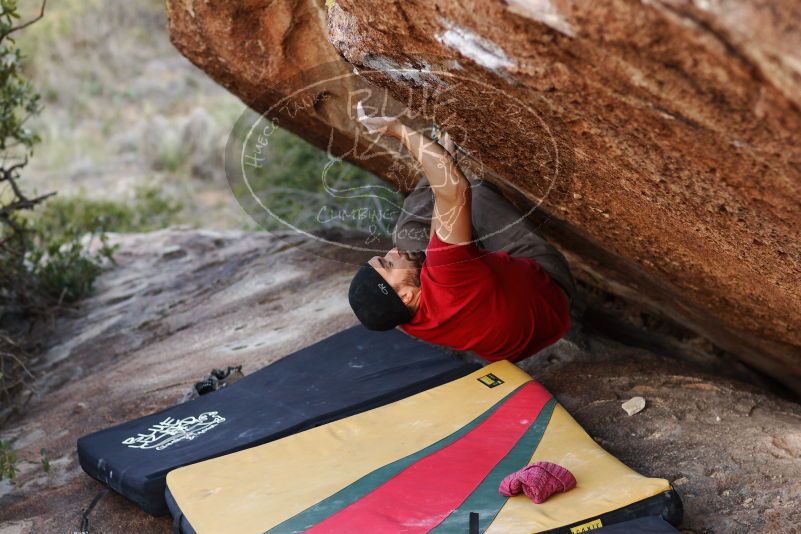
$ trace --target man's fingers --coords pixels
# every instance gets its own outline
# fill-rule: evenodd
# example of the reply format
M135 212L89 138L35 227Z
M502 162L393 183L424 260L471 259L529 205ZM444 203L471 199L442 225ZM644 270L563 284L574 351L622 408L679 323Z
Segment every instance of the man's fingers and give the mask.
M455 156L456 148L455 144L447 132L443 132L438 141L438 142L451 156Z
M357 121L365 127L369 133L384 133L387 129L388 125L395 119L393 117L381 116L371 116L366 114L362 101L358 101L356 108L357 116Z
M362 101L358 101L356 109L357 113L357 119L362 122L365 118L369 118L365 111L364 108Z
M375 133L380 126L380 121L377 121L376 118L370 116L365 112L364 107L362 101L358 101L356 108L357 116L357 121L365 127L368 131L368 133Z

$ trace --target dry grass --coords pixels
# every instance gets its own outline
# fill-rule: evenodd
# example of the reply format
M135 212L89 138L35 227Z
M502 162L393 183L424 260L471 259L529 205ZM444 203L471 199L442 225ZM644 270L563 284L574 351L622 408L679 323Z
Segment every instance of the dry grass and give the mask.
M49 0L45 17L21 36L18 43L27 57L26 72L42 94L45 107L41 116L30 124L43 138L25 177L31 191L58 191L60 196L88 196L96 199L129 202L137 188L159 186L167 197L180 199L185 208L177 222L196 226L241 227L243 218L228 190L221 155L228 131L245 106L183 58L169 42L163 1L155 0L125 2L106 0ZM202 128L191 129L190 119L201 114ZM29 2L24 7L33 11L36 2ZM197 131L203 132L202 139L197 139Z

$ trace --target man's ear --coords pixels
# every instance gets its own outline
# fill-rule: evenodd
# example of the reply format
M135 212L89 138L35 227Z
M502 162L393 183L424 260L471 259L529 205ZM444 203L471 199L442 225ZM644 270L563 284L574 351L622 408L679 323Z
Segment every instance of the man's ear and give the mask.
M408 306L415 298L417 293L420 289L411 285L406 284L398 290L398 294L404 304Z

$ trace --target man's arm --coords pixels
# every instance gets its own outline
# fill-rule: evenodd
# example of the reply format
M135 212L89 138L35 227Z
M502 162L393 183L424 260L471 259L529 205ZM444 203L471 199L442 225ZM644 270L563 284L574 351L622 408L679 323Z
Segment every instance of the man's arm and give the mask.
M452 155L436 141L430 139L421 133L395 121L387 126L386 133L399 138L404 145L421 164L435 196L435 205L432 220L432 229L444 243L460 244L472 241L471 206L471 195L470 184L458 167Z
M454 244L460 244L472 241L471 206L471 197L470 184L458 168L451 154L437 142L402 124L397 116L368 116L361 101L357 105L357 120L367 129L368 133L384 133L398 138L422 165L435 196L434 212L432 216L432 228L443 242Z

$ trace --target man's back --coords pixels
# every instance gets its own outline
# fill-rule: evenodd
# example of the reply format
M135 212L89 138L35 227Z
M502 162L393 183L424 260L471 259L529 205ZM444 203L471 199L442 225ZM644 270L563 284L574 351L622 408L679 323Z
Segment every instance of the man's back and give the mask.
M561 338L571 327L568 301L563 291L534 260L512 257L504 252L489 252L480 250L473 244L451 245L440 240L433 231L421 275L421 296L420 305L411 322L402 325L404 331L423 340L461 350L469 350L490 361L505 359L516 361L531 355Z

